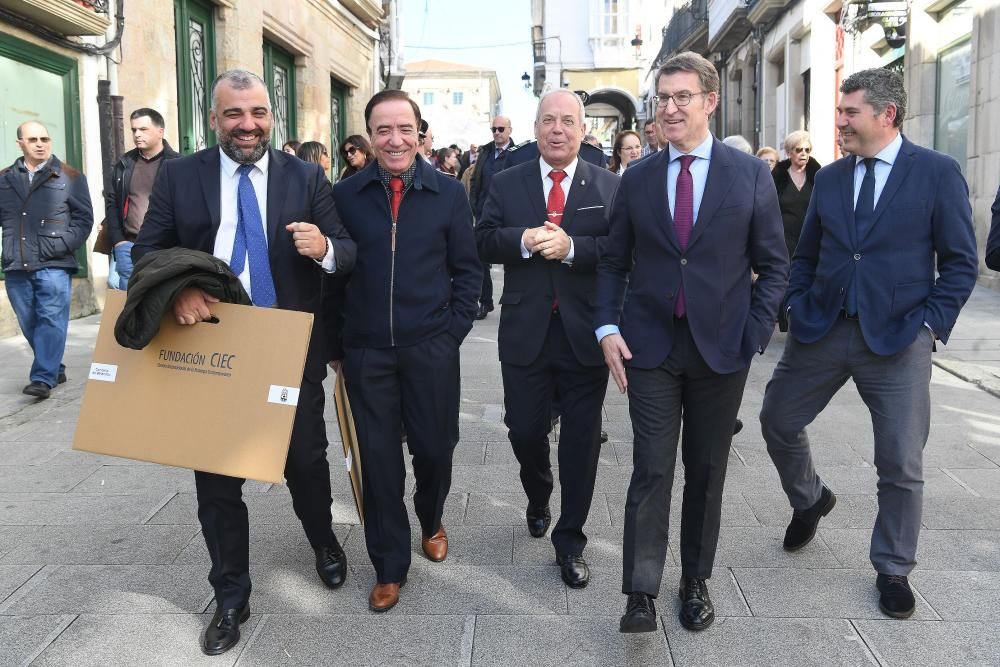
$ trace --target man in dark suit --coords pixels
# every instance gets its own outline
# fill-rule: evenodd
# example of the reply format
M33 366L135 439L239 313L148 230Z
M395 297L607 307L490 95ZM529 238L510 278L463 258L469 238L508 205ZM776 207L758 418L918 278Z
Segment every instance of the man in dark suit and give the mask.
M512 447L521 467L520 477L528 499L526 518L531 536L543 537L551 519L549 500L553 487L548 437L553 396L557 392L562 406L559 457L562 512L551 537L564 582L577 589L589 582L589 570L582 556L587 540L583 530L592 499L600 449L601 412L609 375L592 329L596 263L608 230L607 213L619 181L616 175L577 159L585 127L583 102L568 90L556 90L541 97L534 127L541 158L495 175L476 232L480 255L487 262L504 263L505 279L498 342L505 393L505 419ZM530 226L530 221L546 221L542 225Z
M820 518L831 511L837 499L816 474L805 429L849 378L853 380L872 417L879 507L870 548L883 613L901 619L913 613L915 602L907 577L914 566L922 509L922 451L929 433L931 353L937 339L946 342L960 311L976 283L978 265L968 188L955 159L912 144L900 132L907 98L901 75L881 68L856 72L842 82L836 121L849 156L819 170L794 257L786 303L790 329L784 353L768 385L760 416L763 436L794 512L784 538L784 549L797 552L812 540Z
M205 251L228 262L256 305L317 313L322 273L347 273L353 268L356 249L336 215L331 188L320 167L306 163L269 147L273 118L267 87L259 77L241 69L222 73L213 84L210 122L220 145L163 164L153 188L148 211L132 251L135 262L148 252L177 246ZM322 384L330 355L317 317L308 353L285 471L294 509L315 552L317 573L326 585L334 589L343 583L347 574L346 558L331 528L331 493ZM241 496L243 479L201 472L195 472L199 518L212 562L209 580L215 590L217 610L202 639L202 651L211 655L220 654L239 642L239 626L249 618L249 517ZM179 323L190 325L209 319L213 298L197 288L181 291L172 308Z
M653 632L657 626L653 601L659 591L667 545L669 506L678 440L683 415L682 454L685 478L681 530L680 622L690 630L703 630L715 619L706 581L711 576L719 532L722 496L729 450L750 362L769 342L787 280L788 258L773 180L765 162L721 144L709 133L709 119L719 103L719 77L711 62L687 51L669 59L657 73L656 116L669 145L625 171L612 209L609 238L598 265L596 326L605 359L621 392L628 390L634 440L634 467L625 510L623 592L629 596L621 632ZM751 270L759 275L752 285Z
M991 209L992 215L991 227L989 233L986 246L985 261L987 267L996 271L1000 271L1000 190L999 188L996 197Z
M343 333L343 370L358 437L362 467L366 545L377 576L368 600L371 611L384 612L396 605L411 563L410 526L404 500L406 470L401 444L403 424L412 458L415 481L414 507L422 532L422 551L428 559L437 563L447 558L448 538L441 520L451 481L453 451L459 437L460 365L459 346L472 327L482 277L468 200L462 183L435 170L426 160L417 158L420 109L402 90L381 90L365 107L365 120L377 160L334 187L334 198L342 221L358 245L358 263L346 287Z

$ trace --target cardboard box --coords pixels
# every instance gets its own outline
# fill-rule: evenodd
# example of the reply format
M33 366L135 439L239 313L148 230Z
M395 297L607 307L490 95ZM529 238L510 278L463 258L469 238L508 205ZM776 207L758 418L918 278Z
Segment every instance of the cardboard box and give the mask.
M123 292L109 290L72 449L281 484L314 316L308 313L219 303L211 307L218 324L178 325L170 314L163 319L159 333L143 351L120 347L114 337L114 326L125 300Z
M364 524L362 469L360 452L353 415L347 393L343 373L339 372L337 376L333 396L345 458L345 465L347 470L360 523Z

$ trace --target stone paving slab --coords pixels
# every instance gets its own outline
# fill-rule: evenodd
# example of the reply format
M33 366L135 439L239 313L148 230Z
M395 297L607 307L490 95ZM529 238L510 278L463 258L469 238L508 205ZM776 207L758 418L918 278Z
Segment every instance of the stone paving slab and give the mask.
M142 523L166 503L170 496L162 494L102 495L46 493L0 493L0 525L70 525L135 524Z
M0 664L12 666L30 664L74 619L74 615L41 615L32 617L16 616L0 616Z
M207 657L200 652L199 636L212 617L206 614L160 613L117 615L95 614L82 614L57 637L31 665L40 667L72 665L76 667L106 667L110 665L153 665L174 667L234 665L260 620L259 616L252 614L248 622L241 627L241 640L231 651L220 656Z
M765 665L769 667L869 667L875 663L872 655L850 622L843 619L758 618L720 617L705 634L686 632L675 618L664 618L667 640L676 665L680 666L715 665L750 667ZM711 633L710 639L705 638L706 633Z
M96 564L113 565L140 564L169 564L173 562L198 531L194 526L42 526L38 527L24 527L10 549L0 559L1 565L38 563L76 565Z
M926 601L930 604L941 618L947 621L973 621L994 620L995 610L1000 608L1000 573L993 571L938 571L919 569L913 572L910 579Z
M40 570L42 566L35 564L30 564L26 565L0 565L0 603L7 598L25 583Z
M66 444L59 442L35 442L13 441L0 441L0 473L8 466L28 466L37 465L51 461L57 465L66 465L68 464L52 461L55 457L66 451ZM86 463L92 466L97 465L97 461Z
M465 515L465 525L525 525L525 513L527 501L518 481L518 492L514 493L491 492L487 493L472 492L468 494L468 503ZM586 525L595 527L610 526L611 520L604 494L596 492L588 516ZM553 518L553 525L558 518L561 495L556 491L550 498L550 507Z
M266 614L240 655L239 664L245 667L279 665L398 665L402 666L467 664L472 652L474 617L457 615L411 616L396 614L380 616L296 615Z
M901 623L889 620L866 620L855 622L856 628L882 665L960 665L964 667L985 667L1000 664L1000 647L995 639L1000 633L1000 623L992 622L963 623L947 622L911 622Z
M617 631L617 617L597 616L493 616L481 615L476 618L475 643L471 664L475 667L506 667L510 665L565 665L603 667L624 667L628 665L652 665L673 666L673 662L663 634L658 632L635 635L623 635Z
M96 467L40 465L26 465L16 466L11 465L0 468L0 494L23 493L54 493L70 491L95 471Z
M921 530L917 552L917 566L920 570L987 571L1000 571L1000 531L960 530ZM852 568L870 567L869 553L871 530L831 529L822 528L822 524L817 533L821 540L834 554L843 567ZM814 545L810 544L801 554Z

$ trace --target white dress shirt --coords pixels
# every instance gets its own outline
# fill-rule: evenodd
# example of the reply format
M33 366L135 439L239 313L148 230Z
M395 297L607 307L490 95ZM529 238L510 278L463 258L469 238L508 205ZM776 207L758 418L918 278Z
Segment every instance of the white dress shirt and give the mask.
M240 178L239 169L241 165L233 160L220 149L220 223L215 240L213 255L230 265L238 220L238 189ZM268 243L267 224L267 195L269 160L269 153L265 152L261 159L256 162L249 175L259 207L265 242ZM332 244L328 242L328 250L322 262L318 262L327 273L334 273L335 267ZM243 270L238 278L250 297L253 297L250 281L249 261L245 261Z
M874 193L874 206L877 204L902 145L902 135L897 133L896 138L874 156L876 160L874 167L875 186ZM856 208L866 169L863 157L856 157L854 176L854 203Z
M543 197L546 207L550 193L553 187L554 182L550 177L551 172L557 169L547 163L541 156L539 159L543 190ZM560 184L564 194L564 201L568 203L569 197L569 193L578 163L578 158L576 158L566 167L562 169L566 174ZM569 252L562 262L571 265L575 256L575 250L572 238L569 238L570 245ZM530 257L533 253L529 252L524 243L522 235L521 250L522 257L526 259Z

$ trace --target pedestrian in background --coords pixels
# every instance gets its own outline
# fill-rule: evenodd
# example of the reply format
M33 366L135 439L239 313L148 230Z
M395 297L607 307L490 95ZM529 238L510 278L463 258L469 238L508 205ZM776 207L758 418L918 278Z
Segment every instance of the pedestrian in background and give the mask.
M765 146L756 151L756 156L767 163L770 170L773 170L779 159L779 154L773 147Z
M296 156L303 161L320 165L325 173L329 173L331 165L331 161L328 150L322 142L312 141L301 143L296 152Z
M133 268L131 254L131 249L144 220L156 175L164 161L180 157L179 153L173 150L165 139L164 119L160 113L150 108L140 108L130 113L130 127L135 148L125 153L116 163L112 172L112 186L105 196L107 234L113 249L114 269L118 276L118 289L126 290Z
M282 151L288 154L292 155L296 155L297 150L301 144L301 142L295 139L284 142L282 147Z
M643 134L646 140L646 144L643 148L641 157L645 157L658 151L661 145L658 136L657 125L654 119L647 119L643 124Z
M625 509L622 592L629 596L620 625L621 632L653 632L658 626L653 600L659 593L668 546L670 505L679 433L684 467L684 483L680 537L680 622L686 629L703 631L716 618L706 582L712 575L721 522L722 498L731 442L752 357L763 352L773 332L776 313L786 286L788 262L773 182L765 165L754 157L724 145L710 134L709 119L719 106L720 80L713 63L693 52L684 52L669 59L656 73L656 117L669 145L624 172L611 212L609 236L598 265L595 327L608 366L620 392L627 392L633 432L633 468Z
M448 176L458 178L459 159L456 150L450 147L438 149L437 156L438 171Z
M735 149L748 154L753 154L753 150L750 142L740 135L731 135L726 137L722 141L722 143Z
M406 468L401 443L404 426L415 478L414 509L420 525L422 552L434 563L446 559L449 540L441 519L451 482L453 452L459 438L460 345L472 327L482 277L467 196L459 182L436 171L419 153L420 108L401 90L383 90L370 99L364 110L377 161L334 187L335 206L358 247L358 263L346 287L342 348L344 352L342 367L357 432L361 455L365 541L377 578L369 596L369 608L382 613L396 605L411 564L410 525L404 500Z
M967 185L954 158L913 144L900 133L907 101L902 75L881 67L854 73L843 81L835 118L839 133L850 155L818 171L792 267L786 303L789 331L784 352L766 388L760 419L763 437L793 511L782 543L786 551L799 551L813 539L820 519L833 509L837 498L816 472L806 428L848 380L852 379L872 418L879 508L869 548L882 612L893 618L909 618L916 604L907 578L915 565L924 487L922 453L929 434L931 355L938 339L945 343L975 284L978 272L975 236Z
M349 177L361 170L375 160L371 145L367 138L361 135L350 135L343 142L339 150L345 165L338 177L338 181Z
M172 247L183 247L210 253L228 263L256 306L317 313L309 344L284 472L296 516L301 522L314 555L317 575L328 588L339 588L347 578L347 558L332 529L330 472L326 454L328 443L324 418L325 393L322 386L330 356L320 314L320 277L325 273L348 273L354 266L356 249L337 217L329 182L319 167L303 162L269 146L274 120L267 85L256 75L240 69L222 72L212 84L209 120L219 144L164 164L156 182L147 215L132 252L136 262L149 252ZM198 471L194 472L199 518L211 563L208 579L215 592L216 611L201 637L201 650L208 655L223 654L239 642L241 625L248 620L251 589L248 510L241 496L244 479ZM180 325L192 325L210 319L214 298L197 288L186 288L174 300L173 313Z
M592 328L597 258L608 231L607 214L618 183L618 177L578 158L585 125L584 102L572 91L558 89L545 94L539 102L534 128L541 158L506 169L493 177L476 234L481 256L485 261L503 263L505 279L498 342L504 389L505 422L512 447L520 467L520 478L527 498L526 521L531 537L544 537L551 519L549 500L553 490L549 437L557 395L561 416L558 453L561 499L560 516L551 537L562 579L570 588L582 588L589 582L590 571L583 554L588 540L583 530L592 501L600 451L600 424L609 374Z
M16 140L23 155L0 173L0 222L3 230L2 267L6 291L20 328L35 355L23 393L41 399L48 398L53 387L66 381L64 357L72 291L72 277L80 269L74 255L89 237L93 224L93 212L86 177L76 169L61 162L52 152L52 140L45 125L30 120L17 127Z
M614 140L612 154L609 160L607 169L612 172L620 176L625 170L631 162L640 158L642 153L641 138L637 132L630 130L619 131Z

